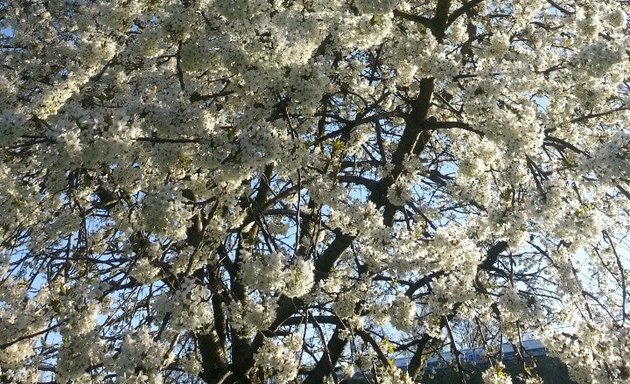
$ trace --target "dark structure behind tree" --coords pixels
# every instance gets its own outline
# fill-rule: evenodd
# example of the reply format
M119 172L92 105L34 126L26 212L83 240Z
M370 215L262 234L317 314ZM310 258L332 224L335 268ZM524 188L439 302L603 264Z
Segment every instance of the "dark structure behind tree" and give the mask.
M543 384L575 384L570 379L566 365L563 364L560 359L547 356L539 356L534 359L536 364L536 371L543 380ZM424 384L462 384L458 374L453 368L449 367L435 370L426 370L421 381ZM488 368L488 363L471 366L467 366L471 371L468 377L467 384L483 384L482 375L483 371ZM520 365L515 362L505 362L506 372L510 374L514 384L519 384L525 382L517 378L523 373ZM350 380L340 382L350 384L359 384L368 383L368 380L356 376Z

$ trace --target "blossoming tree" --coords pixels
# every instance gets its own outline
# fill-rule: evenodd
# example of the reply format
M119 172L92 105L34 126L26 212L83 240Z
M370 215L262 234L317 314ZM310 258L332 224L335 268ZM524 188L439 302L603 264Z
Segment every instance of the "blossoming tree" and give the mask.
M419 381L427 358L447 346L457 357L462 346L454 330L459 323L480 332L493 329L520 352L524 383L537 383L536 370L520 343L526 333L542 339L551 354L561 357L578 383L623 382L630 376L630 347L627 276L630 260L626 241L630 206L630 39L627 1L565 0L113 0L4 0L0 2L1 53L0 65L0 382L102 383L305 383L340 382L336 370L370 372L380 384ZM491 364L483 376L488 383L508 383L494 340L483 338ZM406 374L394 367L390 359L398 353L412 357ZM451 363L465 381L467 368L456 360Z

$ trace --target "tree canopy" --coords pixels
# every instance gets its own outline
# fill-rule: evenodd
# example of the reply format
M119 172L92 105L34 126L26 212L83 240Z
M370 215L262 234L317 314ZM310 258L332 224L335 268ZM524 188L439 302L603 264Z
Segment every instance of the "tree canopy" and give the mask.
M486 383L510 383L496 348L507 340L519 351L523 383L541 383L521 342L535 336L568 366L572 379L581 383L625 382L630 376L630 346L627 278L630 259L627 237L630 207L630 32L626 0L111 0L0 0L0 382L36 383L339 383L341 373L363 372L378 383L409 383L421 379L427 358L447 348L455 357L467 344L485 347L490 366L483 376ZM407 372L397 369L390 359L403 355L411 358ZM451 362L465 383L468 369L456 358Z

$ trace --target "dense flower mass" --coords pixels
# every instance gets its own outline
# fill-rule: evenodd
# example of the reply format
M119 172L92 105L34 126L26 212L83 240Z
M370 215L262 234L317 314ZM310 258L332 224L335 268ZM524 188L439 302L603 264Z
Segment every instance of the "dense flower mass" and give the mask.
M620 383L629 381L628 293L630 198L630 15L627 1L565 0L68 0L64 1L4 0L0 10L0 382L102 383L334 383L357 372L385 383L420 382L428 358L446 350L455 358L467 347L484 347L490 360L482 378L488 383L513 383L496 352L505 341L513 345L522 370L516 382L542 382L521 341L527 336L542 339L550 354L563 360L576 383ZM469 371L457 358L447 362L465 381ZM398 355L410 358L405 372L391 362Z

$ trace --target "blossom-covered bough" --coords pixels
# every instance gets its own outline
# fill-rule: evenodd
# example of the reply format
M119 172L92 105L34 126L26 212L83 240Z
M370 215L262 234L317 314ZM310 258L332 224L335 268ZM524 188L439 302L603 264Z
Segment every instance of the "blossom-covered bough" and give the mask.
M627 241L630 203L630 38L627 1L565 0L186 0L176 1L4 0L0 2L1 51L0 60L0 382L101 383L240 383L339 382L336 371L361 371L381 383L403 383L421 379L426 358L448 346L457 355L464 339L457 329L475 330L489 351L491 367L482 375L487 383L510 383L494 350L506 339L521 351L522 382L538 383L535 367L519 344L527 334L542 339L550 353L563 359L577 383L625 382L630 376L630 347L627 276L630 260ZM406 374L394 367L390 357L403 354L412 357ZM454 361L453 365L465 381L468 368Z

